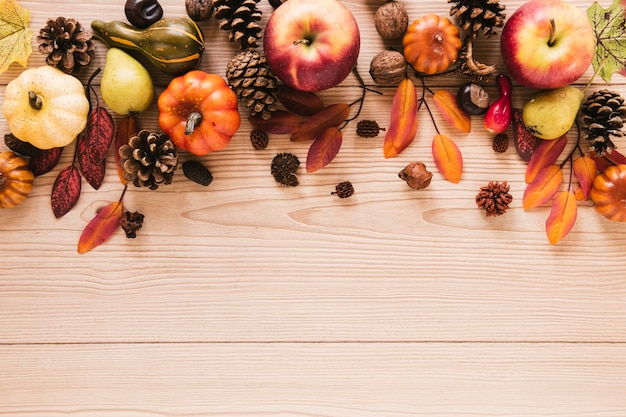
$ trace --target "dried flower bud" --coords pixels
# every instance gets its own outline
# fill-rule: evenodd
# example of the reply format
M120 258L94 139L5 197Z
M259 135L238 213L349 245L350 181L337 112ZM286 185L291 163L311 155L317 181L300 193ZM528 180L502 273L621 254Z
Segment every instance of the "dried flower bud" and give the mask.
M125 231L127 238L135 238L137 230L141 229L144 217L144 215L138 212L132 213L128 211L125 211L122 216L119 223L121 228Z
M271 165L271 173L275 180L282 185L287 186L296 186L299 184L297 176L295 174L300 164L300 162L296 155L289 153L279 153L273 159Z
M344 181L336 185L335 190L334 192L331 192L331 195L336 195L340 198L342 199L347 198L353 195L354 191L353 184L349 181Z
M268 134L264 131L259 129L253 129L250 133L250 140L252 145L255 150L261 150L266 149L269 143L269 138Z
M505 133L500 133L495 136L494 135L492 146L493 150L498 153L504 153L508 149L509 139L508 135Z
M380 132L386 130L383 128L381 128L375 120L361 120L357 122L356 131L357 135L361 137L376 137Z
M419 190L422 189L427 188L430 184L433 174L427 170L425 164L421 162L411 162L398 174L399 178L407 182L407 183L411 188Z

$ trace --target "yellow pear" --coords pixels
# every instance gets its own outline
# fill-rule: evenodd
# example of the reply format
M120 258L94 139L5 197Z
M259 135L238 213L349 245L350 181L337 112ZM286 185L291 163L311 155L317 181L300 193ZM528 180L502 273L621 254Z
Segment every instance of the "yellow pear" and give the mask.
M566 86L560 88L540 91L534 94L526 104L523 109L522 117L526 128L536 136L542 139L556 139L567 133L575 121L579 108L583 100L584 95L582 91L572 86Z
M117 48L110 48L107 53L104 69L101 82L101 95L107 106L114 112L121 115L127 115L130 113L138 113L147 109L153 101L154 95L154 88L151 76L144 66L129 54Z

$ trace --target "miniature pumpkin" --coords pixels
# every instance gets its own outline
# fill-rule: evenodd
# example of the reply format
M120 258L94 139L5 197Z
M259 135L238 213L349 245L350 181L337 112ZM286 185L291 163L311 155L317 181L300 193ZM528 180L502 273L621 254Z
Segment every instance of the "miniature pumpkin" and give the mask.
M457 60L462 44L460 38L460 33L458 27L451 22L448 18L439 16L435 14L428 14L415 20L408 28L403 38L404 55L407 61L417 72L428 74L433 74L444 71Z
M86 126L90 106L85 94L83 85L78 79L54 67L46 65L38 68L27 69L16 78L9 82L5 91L5 98L2 109L4 115L8 122L11 133L21 140L28 142L40 149L49 149L57 147L63 147L71 143Z
M0 153L0 208L11 208L23 202L32 190L33 186L34 174L29 168L26 160L15 153L11 151L4 151Z
M626 222L626 164L621 164L608 167L604 172L596 176L593 182L592 189L590 195L597 212L613 221Z
M194 70L172 80L168 86L161 94L158 100L159 118L159 125L162 131L170 137L176 146L195 155L202 156L225 147L239 128L241 121L236 94L219 75L207 73L200 70Z

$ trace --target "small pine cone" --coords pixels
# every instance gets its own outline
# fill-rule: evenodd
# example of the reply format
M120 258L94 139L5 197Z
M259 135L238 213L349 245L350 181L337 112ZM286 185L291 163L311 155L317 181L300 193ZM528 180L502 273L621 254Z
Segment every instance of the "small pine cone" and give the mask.
M258 48L257 40L261 38L262 29L258 23L262 17L262 12L256 8L259 0L213 0L215 18L220 21L220 29L230 31L229 38L231 42L239 42L242 51L250 48Z
M208 186L212 182L213 178L211 172L201 163L197 161L193 160L188 160L182 164L183 174L190 180L204 186Z
M357 135L361 137L375 137L379 135L380 131L384 131L385 129L380 127L375 120L361 120L357 122L356 131Z
M297 186L299 183L296 175L295 174L300 164L299 158L291 153L279 153L273 159L271 165L271 172L275 180L282 185L287 186Z
M581 107L581 111L582 115L581 119L586 131L585 139L589 141L591 150L600 155L601 155L616 148L610 137L623 137L624 133L622 129L624 125L624 120L626 116L626 107L624 98L615 92L604 89L594 93L587 97Z
M506 15L502 13L505 9L505 5L500 5L498 0L448 0L448 3L452 3L450 11L450 16L457 16L459 26L464 30L469 32L474 40L481 33L487 38L497 35L494 31L494 27L503 27Z
M124 178L138 187L142 186L147 187L153 190L158 188L159 185L170 184L174 173L177 167L178 157L177 151L173 143L165 134L159 133L152 133L145 129L140 131L129 140L128 144L124 144L119 148L120 164L124 172Z
M253 129L250 133L250 140L252 145L255 150L261 150L266 149L269 143L269 137L266 132L259 129Z
M513 199L512 195L509 193L510 187L505 180L503 183L491 181L488 185L481 187L479 192L475 198L477 206L486 210L487 217L494 216L498 216L504 214L509 207L509 205Z
M47 55L46 62L49 65L54 66L68 74L77 73L84 67L88 65L94 57L95 44L92 38L92 33L88 31L76 20L71 18L58 17L55 19L48 19L45 27L41 29L37 38L39 52L43 54Z
M505 153L508 148L509 142L509 138L507 134L505 133L501 133L494 136L492 146L493 150L497 153Z
M124 230L127 238L136 238L136 232L141 229L144 218L144 215L138 212L132 213L128 211L125 211L122 216L119 223L121 228Z
M256 50L249 49L238 54L228 63L226 71L226 76L228 84L233 90L237 96L245 105L248 111L251 116L261 113L263 119L268 120L271 116L271 112L277 110L278 99L276 93L278 86L278 81L271 71L266 61L264 53Z
M334 192L331 192L331 195L335 195L340 198L343 199L348 198L354 194L354 188L351 182L349 181L343 181L336 185L335 190Z

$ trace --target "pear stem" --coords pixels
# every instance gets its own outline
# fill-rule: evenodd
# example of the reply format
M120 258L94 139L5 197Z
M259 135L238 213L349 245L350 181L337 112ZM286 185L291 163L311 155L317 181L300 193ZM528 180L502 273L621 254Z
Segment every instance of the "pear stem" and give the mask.
M554 18L550 18L550 20L549 20L551 28L550 29L550 37L548 42L548 46L552 47L554 44L556 40L555 41L556 31L556 26Z

